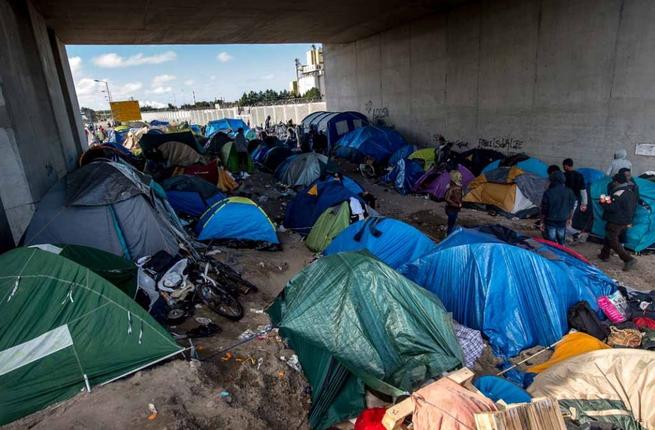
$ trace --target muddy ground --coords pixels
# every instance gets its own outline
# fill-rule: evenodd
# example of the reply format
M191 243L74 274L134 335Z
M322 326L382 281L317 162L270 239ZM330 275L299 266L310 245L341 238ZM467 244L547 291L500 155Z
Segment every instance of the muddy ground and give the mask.
M258 292L241 298L247 314L240 322L231 322L212 314L207 309L198 309L197 316L209 316L222 328L222 332L210 338L199 339L194 342L199 360L175 359L103 387L95 387L91 393L82 393L74 398L24 418L6 427L12 429L169 429L307 429L306 417L309 406L309 388L303 376L286 363L293 353L274 332L233 348L239 341L239 335L248 329L254 330L270 322L263 310L272 302L290 278L316 257L305 247L300 236L290 232L281 232L283 250L279 252L221 248L216 258L230 265L259 288ZM437 241L443 238L446 219L442 204L419 196L402 196L388 187L377 185L354 173L350 165L342 165L343 173L350 174L378 198L378 212L412 224ZM655 280L655 255L640 256L635 270L626 273L621 270L620 260L615 255L607 264L596 258L601 246L593 243L575 245L575 249L617 280L637 289L650 290ZM294 193L277 186L271 175L258 172L245 181L239 192L258 202L277 223L281 222L288 201ZM498 223L531 235L537 235L533 220L513 220L479 211L464 209L460 215L460 224L464 226ZM479 370L488 371L495 358L486 353ZM148 420L150 402L156 406L159 415Z

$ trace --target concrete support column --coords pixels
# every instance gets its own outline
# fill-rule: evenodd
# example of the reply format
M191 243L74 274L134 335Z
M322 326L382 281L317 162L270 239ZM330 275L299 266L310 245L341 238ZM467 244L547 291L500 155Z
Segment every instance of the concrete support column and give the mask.
M55 35L49 32L42 17L28 2L20 0L0 0L0 97L0 192L0 250L6 249L19 241L32 216L36 204L52 185L76 165L81 149L82 136L78 108L65 52Z

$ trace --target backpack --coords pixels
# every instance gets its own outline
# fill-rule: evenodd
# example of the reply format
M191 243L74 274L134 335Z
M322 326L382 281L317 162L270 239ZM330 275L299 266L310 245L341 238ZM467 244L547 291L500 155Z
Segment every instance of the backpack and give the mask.
M572 306L568 311L568 323L570 327L595 337L600 340L606 339L610 333L609 328L601 322L599 318L586 301L580 301Z

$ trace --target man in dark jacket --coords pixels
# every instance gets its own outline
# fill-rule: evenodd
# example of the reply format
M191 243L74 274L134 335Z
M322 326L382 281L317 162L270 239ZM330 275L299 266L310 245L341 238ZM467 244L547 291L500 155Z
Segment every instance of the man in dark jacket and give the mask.
M550 176L550 185L543 195L541 207L542 221L542 229L544 238L562 245L565 243L566 229L571 220L576 200L575 194L570 189L565 186L565 175L560 171L555 171Z
M624 248L620 240L621 235L625 232L632 222L637 205L637 196L632 186L628 181L626 176L617 174L614 178L615 185L612 188L612 192L610 196L611 202L604 204L604 210L603 217L606 222L606 233L604 245L598 258L604 261L608 261L610 256L610 250L614 250L619 256L624 263L624 271L630 270L636 263L636 259L629 254Z

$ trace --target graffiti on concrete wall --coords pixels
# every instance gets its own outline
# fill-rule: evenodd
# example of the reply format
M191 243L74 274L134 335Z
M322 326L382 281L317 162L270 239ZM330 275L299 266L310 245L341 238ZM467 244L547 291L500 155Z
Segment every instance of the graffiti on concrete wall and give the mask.
M517 139L506 137L497 138L485 139L482 138L478 139L478 148L510 151L520 151L523 149L524 141Z
M450 143L453 148L461 151L469 148L469 142L463 141L458 139L453 141L445 139L443 135L437 133L432 135L432 142L434 146L438 147L442 144L446 142Z
M388 121L389 114L389 110L387 106L381 107L376 107L370 99L365 105L365 110L368 117L372 122L384 121Z

